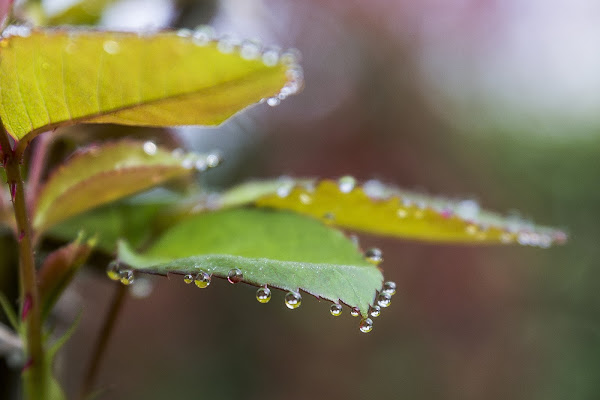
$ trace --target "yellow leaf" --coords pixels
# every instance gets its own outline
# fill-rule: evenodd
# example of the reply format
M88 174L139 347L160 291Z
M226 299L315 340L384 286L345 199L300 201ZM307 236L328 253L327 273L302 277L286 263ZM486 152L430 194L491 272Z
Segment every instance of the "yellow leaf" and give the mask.
M278 57L278 53L270 50L264 52L254 43L247 42L239 46L227 39L213 40L206 30L169 32L146 34L56 29L28 30L12 28L13 35L0 40L0 117L7 131L18 140L25 138L28 142L35 134L55 128L80 122L151 126L199 125L216 125L247 106L263 99L278 96L282 98L297 91L302 86L302 74L293 57Z
M426 196L386 186L376 181L370 181L359 187L351 177L344 177L337 182L330 180L300 184L290 181L283 181L277 189L268 192L257 190L257 195L252 201L256 206L290 210L319 219L327 223L348 229L381 235L435 242L482 244L506 244L515 243L534 246L547 247L553 244L563 244L566 240L566 234L556 229L536 226L526 221L480 210L478 205L473 201L450 201L446 199ZM236 204L228 195L223 195L231 203ZM268 186L264 183L259 183L260 189ZM244 191L245 196L251 191L246 187Z

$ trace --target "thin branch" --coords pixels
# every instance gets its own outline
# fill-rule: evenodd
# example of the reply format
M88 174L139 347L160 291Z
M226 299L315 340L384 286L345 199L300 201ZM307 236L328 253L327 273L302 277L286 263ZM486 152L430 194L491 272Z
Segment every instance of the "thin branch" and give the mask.
M24 184L22 179L20 166L21 160L12 149L8 133L2 126L0 134L0 144L3 150L5 162L4 166L12 199L17 226L17 233L19 245L19 258L22 308L21 312L22 318L26 325L27 353L30 358L28 373L26 377L27 381L25 387L29 389L29 397L35 400L44 398L44 388L46 388L45 359L42 338L42 327L41 314L32 241L32 230L27 210Z
M123 307L123 303L127 299L128 287L124 285L119 284L113 296L112 302L103 322L103 324L93 351L85 376L79 398L84 399L91 393L102 361L110 338L117 320Z

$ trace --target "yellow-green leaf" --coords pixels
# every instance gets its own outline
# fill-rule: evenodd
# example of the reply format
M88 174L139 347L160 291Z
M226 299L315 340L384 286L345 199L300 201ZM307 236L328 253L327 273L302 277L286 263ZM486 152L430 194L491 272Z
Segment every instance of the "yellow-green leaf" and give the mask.
M121 141L83 149L69 159L54 172L39 192L34 211L33 226L38 233L59 222L93 208L160 184L170 179L193 173L198 164L202 169L216 165L218 159L213 160L214 155L207 156L193 153L185 155L163 150L152 142Z
M250 204L257 206L289 210L316 218L333 225L354 230L381 235L436 242L483 244L505 244L514 243L544 247L565 242L566 236L564 232L551 228L535 226L531 223L515 217L504 217L499 214L481 210L474 200L456 201L419 194L384 185L377 181L369 181L360 187L351 177L343 177L339 181L325 180L306 180L296 181L288 179L243 184L226 192L218 199L212 196L209 208L215 209ZM195 210L203 210L201 205Z
M280 57L273 51L262 52L254 43L240 46L226 39L212 40L205 30L143 34L64 29L29 30L12 28L13 35L0 40L0 117L7 131L18 140L30 140L35 134L57 127L81 122L152 126L203 125L219 124L238 111L264 98L280 95L284 97L297 91L301 84L301 71L291 57Z
M45 22L46 25L95 25L100 19L104 10L117 0L81 0L55 14L49 16Z

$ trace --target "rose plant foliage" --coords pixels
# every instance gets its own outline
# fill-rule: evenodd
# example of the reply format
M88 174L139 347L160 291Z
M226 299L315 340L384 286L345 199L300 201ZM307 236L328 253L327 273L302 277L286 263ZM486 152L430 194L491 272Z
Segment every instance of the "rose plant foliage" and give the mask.
M139 274L178 275L188 283L207 288L213 276L257 286L257 300L264 303L271 299L271 289L284 289L286 305L292 309L300 306L303 292L331 302L331 315L339 315L345 308L358 317L361 332L371 331L374 317L389 305L396 286L384 280L380 264L383 258L379 249L364 249L346 232L357 232L442 243L485 244L515 244L545 247L566 241L563 232L483 211L472 201L451 201L402 190L374 180L360 183L348 176L337 179L289 178L248 182L216 194L194 184L194 176L220 165L220 153L200 154L182 149L168 129L156 140L110 125L100 129L87 124L170 127L180 125L217 125L242 109L263 100L272 106L301 90L304 81L295 51L281 52L252 41L239 41L217 36L209 29L130 33L48 26L54 23L95 23L94 15L77 4L53 18L41 18L36 2L25 2L15 11L7 1L5 23L35 9L39 26L6 24L0 42L0 99L2 179L7 182L0 193L0 222L3 232L10 232L18 245L20 294L17 302L0 297L5 314L13 327L0 326L11 351L23 352L22 379L26 399L65 398L62 389L52 374L53 358L70 333L56 339L50 335L46 324L56 302L80 268L94 268L90 255L99 253L114 259L107 269L108 276L122 285L121 298ZM82 398L93 393L94 379L102 352L103 346L99 345L82 386ZM55 247L41 260L33 255L48 238ZM134 195L160 186L166 187L169 195L151 190L142 200ZM98 15L107 1L94 1ZM102 334L108 336L111 326L109 317Z

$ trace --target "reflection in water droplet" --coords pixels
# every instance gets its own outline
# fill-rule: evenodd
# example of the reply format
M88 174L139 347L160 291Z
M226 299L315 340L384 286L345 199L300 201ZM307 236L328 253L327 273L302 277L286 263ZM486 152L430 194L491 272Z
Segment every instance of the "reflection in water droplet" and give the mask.
M285 302L286 306L290 309L295 309L299 307L300 307L302 299L300 294L295 292L290 291L286 294L285 298Z
M120 47L119 43L113 40L105 40L103 44L103 48L105 52L109 54L114 55L118 54L120 51Z
M331 315L336 316L340 316L342 313L342 306L339 304L334 304L330 307L330 311Z
M109 264L107 268L106 273L109 278L114 281L118 281L120 280L118 263L114 261L110 263Z
M121 283L125 285L131 285L134 281L134 274L132 270L122 270L120 271L119 272L119 278Z
M151 155L155 155L157 152L157 145L151 141L146 141L143 145L143 149L146 154Z
M271 292L269 288L265 287L260 287L257 291L256 295L257 301L264 304L269 302L271 299Z
M195 45L201 46L205 46L209 44L213 39L215 35L214 29L212 27L205 25L196 28L193 34L193 41Z
M282 101L278 98L280 97L271 97L267 99L267 104L272 107L278 106L281 102Z
M370 318L366 318L362 320L361 321L359 327L361 332L366 333L368 333L372 331L373 327L373 323L371 319Z
M350 311L351 316L356 317L360 315L360 311L357 307L353 307L355 308L352 308L351 313Z
M382 293L387 293L391 295L394 295L396 292L396 286L395 282L389 281L387 282L385 282L382 289Z
M202 271L195 276L194 282L197 287L202 289L208 287L211 283L211 276L206 272Z
M391 302L391 295L388 293L382 293L378 296L377 303L377 304L381 307L385 308L390 306Z
M380 306L376 305L372 305L369 309L368 314L372 317L377 317L381 314L381 310Z
M189 274L186 274L184 277L184 281L186 284L190 284L195 281L193 275Z
M356 184L356 179L351 176L343 176L338 180L338 184L339 190L343 193L349 193L355 188Z
M235 284L241 282L243 279L243 274L241 270L237 268L233 269L231 269L228 273L227 279L231 284Z
M383 256L381 250L377 248L371 248L366 251L364 255L367 261L375 265L376 265L380 264L383 260Z

